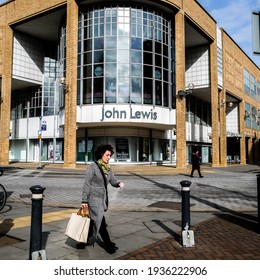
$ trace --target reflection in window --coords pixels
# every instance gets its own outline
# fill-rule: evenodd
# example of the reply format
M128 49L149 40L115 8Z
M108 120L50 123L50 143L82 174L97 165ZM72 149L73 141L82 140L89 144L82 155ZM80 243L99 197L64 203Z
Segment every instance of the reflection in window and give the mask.
M144 104L153 104L153 80L151 79L144 79Z
M28 88L20 90L14 91L12 92L11 105L11 119L14 120L14 119L27 118L27 114L29 114L29 117L38 117L42 115L41 113L42 101L42 93L41 88L35 87L31 87L33 88Z
M257 129L257 109L254 107L253 106L251 110L252 120L252 127L253 129Z
M117 58L117 51L115 50L107 50L106 53L106 62L116 62Z
M94 63L102 63L104 61L103 56L103 51L95 51L94 54Z
M129 78L127 77L119 77L118 80L118 102L121 103L129 103L130 99L129 90Z
M100 9L96 7L90 8L82 7L79 15L78 82L78 104L115 103L151 104L164 107L174 106L173 101L175 91L171 73L174 73L174 69L170 69L174 64L170 55L174 54L169 38L171 35L171 21L167 19L167 15L158 11L156 12L148 8L134 7L120 7L107 7Z
M116 68L117 64L115 63L107 63L106 66L106 76L116 76L116 72L117 66Z
M134 76L142 77L142 65L140 64L132 64L131 68L132 74L131 72L132 76Z
M132 78L131 81L131 90L132 88L131 95L131 103L135 103L140 104L142 101L142 79L140 78Z
M107 77L106 79L105 96L105 102L108 103L116 103L116 78L111 77Z
M93 80L89 79L84 79L83 82L83 103L86 104L91 104L92 91L91 82Z
M142 39L140 38L133 37L131 40L131 49L136 50L142 50Z
M93 92L94 90L93 99L94 103L103 103L103 78L94 78L94 87Z
M251 105L249 103L245 103L245 125L247 128L251 128Z
M132 49L131 54L131 62L134 63L142 63L142 52L140 51L133 51Z

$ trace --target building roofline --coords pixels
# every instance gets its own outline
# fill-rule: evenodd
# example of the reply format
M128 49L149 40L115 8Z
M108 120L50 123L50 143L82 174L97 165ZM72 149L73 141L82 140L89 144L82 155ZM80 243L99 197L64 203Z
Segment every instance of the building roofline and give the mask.
M0 7L10 3L11 2L16 1L14 0L6 0L5 2L0 4Z
M237 43L225 30L223 27L217 27L224 32L232 41L246 56L258 69L260 69L260 65L259 67L248 55Z
M207 14L216 24L218 22L214 19L216 18L213 18L205 8L196 0L194 0Z

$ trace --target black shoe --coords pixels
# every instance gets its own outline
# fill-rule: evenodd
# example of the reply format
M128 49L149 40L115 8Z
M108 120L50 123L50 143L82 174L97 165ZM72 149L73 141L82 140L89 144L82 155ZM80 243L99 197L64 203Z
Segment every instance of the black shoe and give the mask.
M95 237L94 236L90 236L92 237L89 237L87 241L86 246L93 246L93 248L96 241Z
M194 177L192 174L190 177Z
M200 176L200 178L203 178L205 176Z
M95 242L88 242L84 245L89 246L93 246L94 248Z
M107 252L110 254L114 254L118 249L118 247L114 244L116 243L111 242L109 245L105 246L106 253Z
M86 243L80 243L76 245L76 247L78 250L81 249L85 249Z

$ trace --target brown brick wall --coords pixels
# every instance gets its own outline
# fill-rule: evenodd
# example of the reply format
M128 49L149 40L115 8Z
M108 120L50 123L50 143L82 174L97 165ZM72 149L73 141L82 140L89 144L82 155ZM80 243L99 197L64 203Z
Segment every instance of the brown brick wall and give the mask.
M67 41L66 56L67 63L66 80L68 88L65 99L65 113L64 148L64 167L75 167L76 161L76 117L77 109L76 105L77 89L77 44L73 43L78 41L78 7L74 0L68 0L67 19L68 17L67 32L66 37Z
M2 29L4 35L2 40L5 46L4 51L4 67L2 67L2 71L0 74L2 77L2 83L1 96L3 101L0 105L1 107L0 124L0 139L1 143L0 148L0 164L8 164L9 160L9 143L10 121L10 112L11 96L10 91L11 93L12 65L12 40L13 34L12 30L8 27Z
M67 80L69 91L66 97L65 142L65 166L72 166L75 164L76 142L76 94L77 44L73 44L77 39L77 5L75 0L17 0L4 5L0 6L0 75L3 81L2 86L2 94L4 101L1 107L2 112L1 117L0 140L3 144L0 149L0 162L6 162L8 159L9 139L5 136L9 133L10 111L11 73L12 51L12 32L8 26L34 17L63 5L68 5L68 16L69 22L67 31L69 35L67 43ZM216 141L218 133L216 126L218 97L217 86L216 49L215 41L216 35L216 22L195 0L157 0L162 4L172 5L175 10L180 9L179 13L176 17L177 22L176 29L176 74L177 72L176 81L177 90L185 88L185 71L184 36L183 32L184 24L184 16L188 18L212 40L211 49L211 62L212 106L216 109L212 109L213 129L213 162L217 165L219 161L219 145ZM239 98L255 106L259 109L259 102L244 94L243 89L243 71L244 67L260 81L260 75L259 68L255 65L227 34L223 30L223 60L224 72L223 81L225 90L230 92ZM177 101L177 157L179 166L184 166L186 162L186 138L184 129L185 125L185 100L181 102ZM259 140L260 135L258 130L255 134ZM244 120L240 118L241 128ZM241 146L244 152L244 141ZM222 141L222 146L226 143ZM252 132L245 129L245 131Z
M260 73L259 69L248 57L224 30L222 30L223 50L223 82L225 90L235 96L239 99L252 105L258 109L260 109L260 105L258 101L245 93L244 92L244 68L260 82ZM241 160L244 164L246 160L246 142L245 133L251 136L249 137L255 137L259 139L260 135L259 131L253 129L245 128L244 121L244 103L242 108L240 105L240 131L243 136L240 140L240 146ZM248 144L248 149L249 163L253 163L255 161L259 161L259 154L257 159L253 157L252 153L253 145L254 140L251 138ZM257 141L254 142L257 144Z
M213 39L215 39L216 33L216 23L214 19L199 5L198 5L196 1L192 0L187 0L183 1L183 8L186 15L206 34Z
M183 50L185 46L185 42L184 25L185 21L183 12L179 11L175 17L175 29L176 37L175 35L176 49L176 91L185 89L185 53ZM186 109L186 98L182 98L182 99L177 96L176 99L176 119L177 139L176 143L177 165L178 168L182 168L186 167L186 119L185 115Z

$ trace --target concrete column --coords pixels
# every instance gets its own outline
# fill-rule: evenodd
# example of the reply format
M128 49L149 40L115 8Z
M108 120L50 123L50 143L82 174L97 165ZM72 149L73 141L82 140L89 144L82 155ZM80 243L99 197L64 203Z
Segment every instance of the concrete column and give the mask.
M211 103L212 125L212 166L215 167L220 165L219 162L220 141L219 140L220 135L219 122L219 118L218 99L219 101L218 94L218 83L217 62L217 42L215 39L210 45L210 73L211 95ZM223 114L221 114L221 115L223 119Z
M1 93L2 101L0 104L1 108L0 113L0 139L1 143L0 148L0 165L9 165L9 144L10 122L11 95L12 70L12 61L13 39L13 31L9 26L5 26L2 30L2 36L3 46L2 50L3 54L2 57L4 61L0 61L0 65L2 62L4 66L1 70L2 74L2 82Z
M77 67L78 27L78 6L75 0L67 0L67 19L66 42L67 47L66 50L66 76L67 92L65 95L65 115L64 138L64 167L75 167L76 163L76 129L77 107L76 100L77 102Z
M239 103L239 121L240 133L242 136L242 138L240 138L240 164L246 164L246 145L245 128L245 121L244 117L245 107L244 101L243 101Z
M176 46L175 44L176 52L176 95L179 90L185 90L185 20L183 11L181 10L176 14L175 19L175 40ZM181 99L176 96L176 128L177 132L176 149L177 156L176 165L177 168L186 168L186 99L185 97Z

